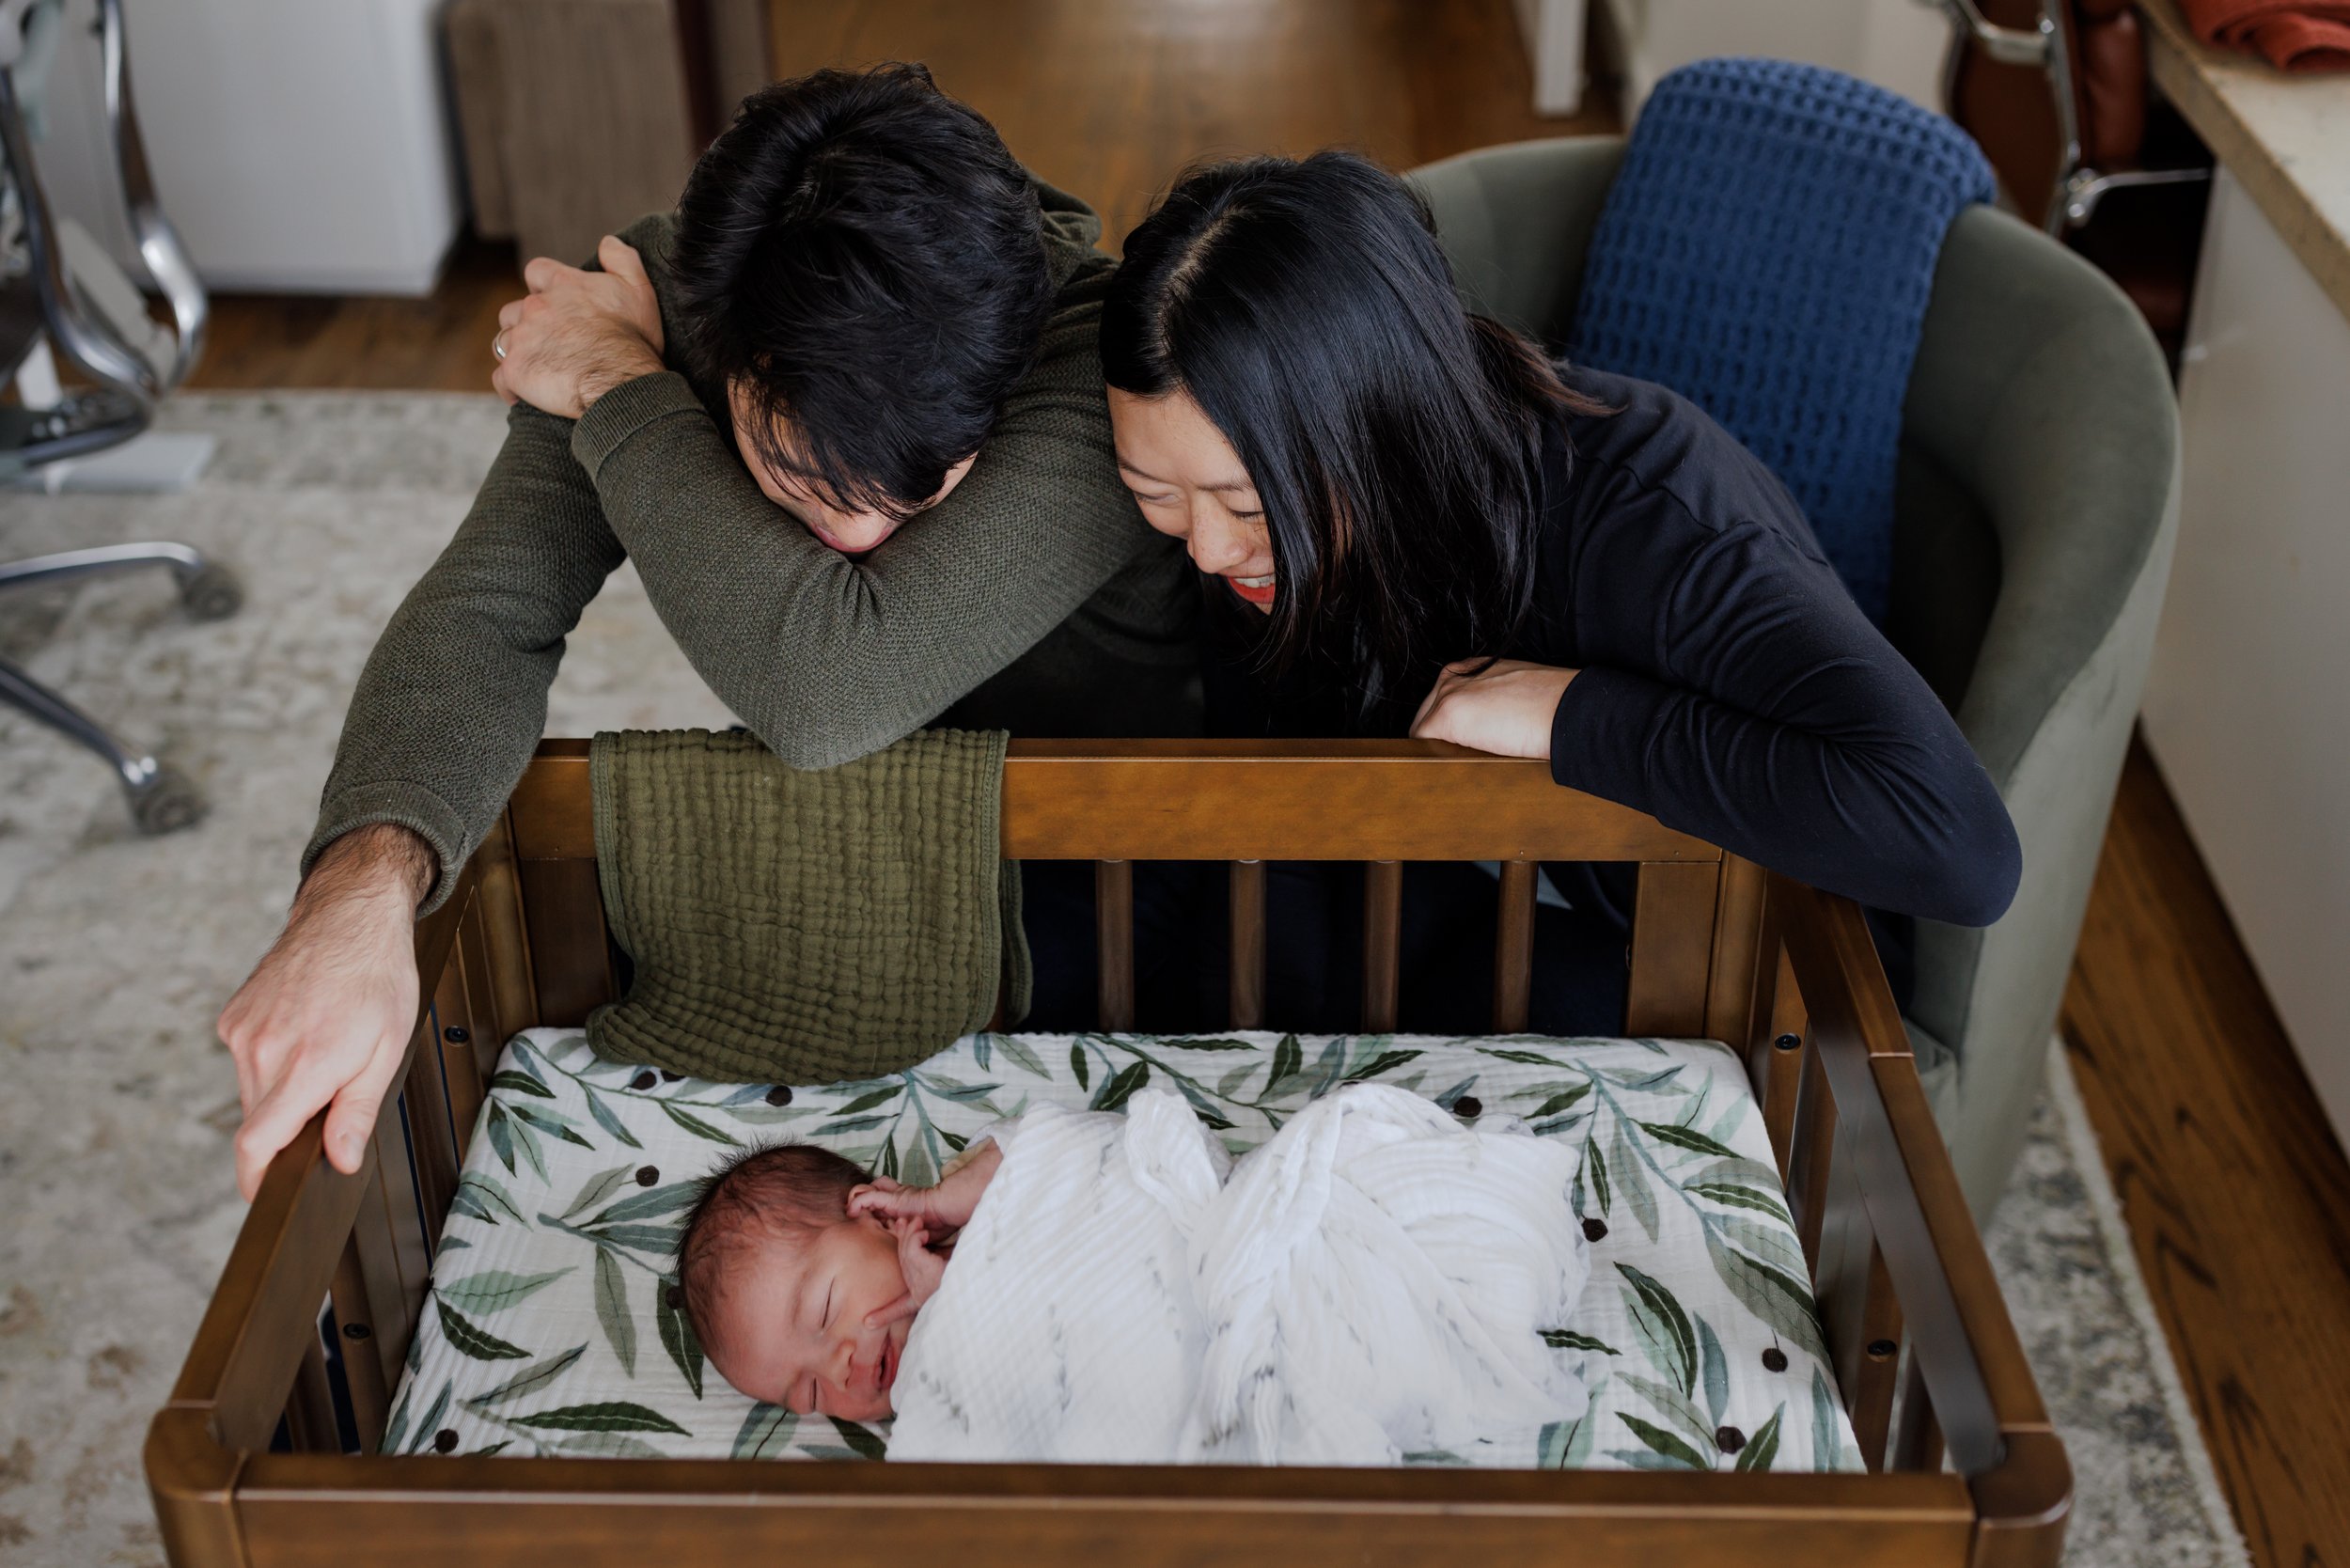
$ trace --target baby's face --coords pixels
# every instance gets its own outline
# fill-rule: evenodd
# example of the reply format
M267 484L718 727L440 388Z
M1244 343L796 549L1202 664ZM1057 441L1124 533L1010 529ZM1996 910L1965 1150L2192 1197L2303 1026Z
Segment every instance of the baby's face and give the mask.
M747 1395L807 1415L821 1414L856 1420L883 1419L891 1414L890 1391L911 1315L879 1325L870 1321L905 1300L907 1292L895 1240L879 1220L866 1216L838 1221L807 1239L774 1238L736 1262L719 1305L709 1357L729 1383Z

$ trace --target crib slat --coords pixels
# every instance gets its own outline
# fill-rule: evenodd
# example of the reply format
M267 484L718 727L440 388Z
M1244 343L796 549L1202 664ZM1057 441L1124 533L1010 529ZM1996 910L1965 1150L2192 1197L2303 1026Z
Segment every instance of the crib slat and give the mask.
M502 1046L501 1025L493 988L485 982L489 964L487 945L479 920L469 919L460 933L456 951L436 996L438 1047L454 1147L461 1168L481 1110L489 1073L494 1071L495 1052ZM487 1072L481 1062L487 1053L491 1065Z
M514 1022L508 992L515 988L504 980L492 938L493 912L486 890L480 898L480 918L469 920L460 930L457 946L458 967L468 1016L472 1048L469 1070L474 1099L478 1102L496 1066L506 1040L535 1023L535 1012L525 1015L525 1022ZM452 1043L448 1064L452 1084L461 1074L462 1043ZM461 1119L458 1124L462 1142L471 1126Z
M1364 944L1362 1028L1367 1033L1390 1033L1397 1027L1399 984L1402 865L1396 861L1371 861L1365 865Z
M1529 1009L1538 867L1531 861L1508 861L1501 863L1495 968L1494 1032L1502 1034L1518 1033L1527 1029Z
M594 859L533 860L524 858L517 867L532 976L537 989L536 1012L540 1024L559 1027L581 1027L595 1008L619 997Z
M479 873L479 917L472 936L480 952L467 947L467 960L474 984L486 987L499 1045L504 1038L540 1022L514 841L511 808L494 823L474 859Z
M1720 869L1719 862L1646 862L1638 868L1626 1003L1625 1033L1635 1036L1696 1037L1703 1034Z
M1789 1174L1788 1198L1808 1264L1816 1279L1836 1128L1837 1113L1816 1043L1807 1039L1802 1052L1803 1061L1792 1133L1794 1165Z
M1883 1469L1900 1365L1902 1313L1884 1255L1872 1238L1865 1301L1848 1371L1840 1367L1856 1436L1865 1463L1872 1472Z
M1133 864L1127 860L1104 860L1096 862L1096 914L1098 971L1097 1006L1100 1028L1110 1031L1131 1030L1135 1023L1135 994L1133 937Z
M462 985L443 987L459 993L460 1009L446 1014L438 1004L428 1012L425 1027L429 1034L412 1051L400 1095L406 1115L427 1256L437 1254L443 1223L459 1181L459 1161L450 1112L449 1091L443 1063L446 1032L453 1027L461 1038L470 1037L464 1024L446 1021L467 1016L462 1010ZM453 978L458 967L453 955L446 975Z
M1706 1010L1705 1035L1742 1050L1749 1044L1762 980L1762 956L1772 950L1763 946L1768 873L1759 864L1734 856L1724 856L1713 938L1714 954Z
M328 1372L323 1347L314 1324L306 1345L285 1412L289 1439L294 1452L340 1452Z
M1789 958L1782 947L1776 960L1775 996L1767 1025L1768 1032L1758 1051L1765 1058L1758 1069L1765 1129L1770 1140L1783 1189L1789 1187L1794 1155L1794 1128L1808 1022Z
M1913 1356L1902 1383L1902 1398L1890 1467L1899 1471L1937 1471L1942 1467L1944 1444L1920 1362Z
M347 1241L329 1287L334 1321L341 1339L340 1351L361 1450L371 1454L379 1450L388 1413L388 1385L383 1361L375 1353L376 1320L355 1236Z
M371 1334L368 1343L345 1347L379 1363L385 1388L396 1387L412 1334L423 1309L431 1260L413 1174L411 1142L403 1115L379 1116L360 1202L352 1223L352 1241L360 1266Z
M1236 1030L1260 1028L1263 1026L1265 985L1265 867L1261 860L1242 860L1230 863L1230 1027Z

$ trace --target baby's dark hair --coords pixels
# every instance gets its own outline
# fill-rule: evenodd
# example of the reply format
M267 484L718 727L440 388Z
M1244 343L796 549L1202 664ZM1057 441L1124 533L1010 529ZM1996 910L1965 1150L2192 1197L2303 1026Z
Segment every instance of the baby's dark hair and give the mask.
M856 1165L832 1151L807 1144L779 1144L753 1149L728 1161L708 1177L687 1217L678 1247L678 1269L683 1313L703 1345L710 1344L712 1321L723 1293L722 1281L730 1260L760 1240L804 1241L846 1217L849 1193L869 1178Z

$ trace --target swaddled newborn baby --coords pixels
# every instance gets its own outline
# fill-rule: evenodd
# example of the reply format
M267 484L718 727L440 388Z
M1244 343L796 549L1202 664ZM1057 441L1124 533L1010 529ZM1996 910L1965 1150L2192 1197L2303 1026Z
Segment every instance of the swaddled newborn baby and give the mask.
M685 1313L713 1367L741 1392L805 1415L822 1414L863 1421L891 1415L890 1391L915 1312L939 1288L952 1237L968 1220L999 1159L996 1145L981 1143L934 1188L904 1189L885 1177L873 1181L842 1156L811 1145L781 1145L753 1150L716 1170L689 1215L680 1245L680 1278Z
M1471 1130L1423 1098L1359 1083L1315 1102L1236 1166L1178 1095L1146 1089L1119 1115L1039 1106L989 1131L934 1189L868 1181L838 1157L797 1146L757 1152L723 1170L689 1220L681 1265L687 1312L717 1370L743 1391L798 1410L864 1419L894 1413L893 1459L1376 1464L1581 1413L1585 1391L1540 1331L1565 1324L1589 1265L1567 1200L1575 1153L1499 1117Z

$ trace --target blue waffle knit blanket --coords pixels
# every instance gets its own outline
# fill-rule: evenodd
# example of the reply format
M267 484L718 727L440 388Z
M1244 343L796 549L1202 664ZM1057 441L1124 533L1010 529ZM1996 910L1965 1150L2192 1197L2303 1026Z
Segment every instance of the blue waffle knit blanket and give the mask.
M1788 487L1812 524L1826 556L1871 619L1882 621L1888 595L1896 459L1904 396L1943 238L1961 209L1993 198L1993 175L1978 147L1958 126L1888 91L1831 71L1785 61L1727 57L1699 62L1665 76L1644 106L1594 233L1568 353L1573 361L1661 384L1692 400L1732 433Z

